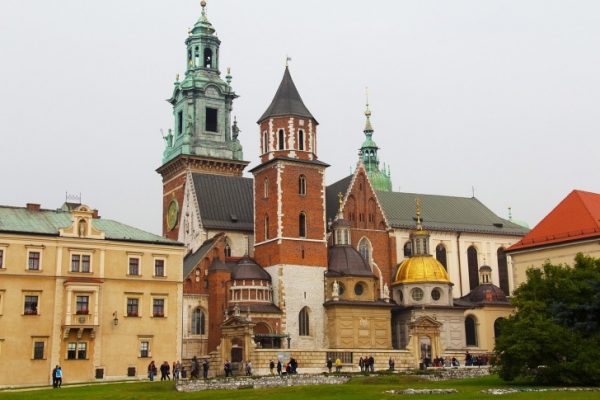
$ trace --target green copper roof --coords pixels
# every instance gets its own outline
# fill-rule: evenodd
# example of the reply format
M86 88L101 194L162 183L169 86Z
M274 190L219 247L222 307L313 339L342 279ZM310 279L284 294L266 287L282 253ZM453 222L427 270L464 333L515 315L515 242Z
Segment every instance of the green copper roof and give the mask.
M0 232L7 232L55 236L59 236L59 229L69 227L72 223L72 217L70 212L61 209L55 210L42 209L38 211L31 211L22 207L0 206ZM178 245L179 243L151 233L112 220L102 219L92 219L92 225L105 233L105 238L109 240L118 240L161 244Z
M374 189L378 191L392 191L392 184L390 174L384 169L380 170L379 166L378 151L379 148L372 138L374 130L370 120L371 112L367 103L367 107L365 113L366 119L365 128L363 132L365 135L365 139L361 146L360 151L361 158L370 181Z

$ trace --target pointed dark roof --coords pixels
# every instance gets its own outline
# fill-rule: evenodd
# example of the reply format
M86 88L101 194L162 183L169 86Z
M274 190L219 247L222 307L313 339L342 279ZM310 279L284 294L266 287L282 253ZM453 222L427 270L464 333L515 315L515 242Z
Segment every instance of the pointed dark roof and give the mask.
M286 66L283 78L275 95L270 105L257 122L259 123L264 120L270 117L283 116L287 116L291 115L310 118L314 120L314 118L304 104L291 77L288 67Z

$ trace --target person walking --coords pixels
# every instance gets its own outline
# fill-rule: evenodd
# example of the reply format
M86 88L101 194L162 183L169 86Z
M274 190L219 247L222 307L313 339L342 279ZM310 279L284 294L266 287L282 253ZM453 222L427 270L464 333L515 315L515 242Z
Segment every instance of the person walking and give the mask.
M328 369L328 373L331 374L332 370L332 365L333 363L330 357L328 357L326 364L326 365Z
M174 361L172 366L173 374L173 379L176 381L178 381L180 377L180 369L181 367L179 361Z
M370 372L374 372L374 364L375 362L373 356L371 355L368 360Z
M276 367L277 372L278 376L281 376L282 372L282 365L281 360L278 360Z
M147 370L149 380L152 381L154 380L154 376L156 375L157 371L157 369L153 360L149 363Z
M208 377L209 366L209 362L208 359L204 359L203 365L203 378L206 380Z
M57 365L56 370L55 377L56 375L56 382L57 388L61 388L62 383L63 375L62 369L60 365Z
M336 373L340 373L342 368L342 363L340 357L336 358L335 365Z
M252 376L252 364L250 360L246 362L245 371L246 369L246 376Z
M271 359L269 363L269 368L271 376L274 376L274 372L275 364L273 360Z

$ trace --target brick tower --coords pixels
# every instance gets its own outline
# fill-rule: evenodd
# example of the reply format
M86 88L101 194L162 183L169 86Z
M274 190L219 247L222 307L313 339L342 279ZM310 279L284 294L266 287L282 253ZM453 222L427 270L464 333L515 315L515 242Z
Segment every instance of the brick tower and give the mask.
M254 211L255 260L272 275L275 303L284 311L282 331L290 335L292 348L315 348L324 346L324 332L323 289L327 258L324 175L327 165L317 159L317 122L304 104L286 66L281 83L269 107L259 119L261 151L260 164L251 171L254 175Z
M207 18L205 10L206 2L201 1L202 9L201 16L190 31L186 41L187 66L184 79L180 81L177 76L169 103L173 106L174 130L169 129L164 139L166 144L163 154L162 165L156 170L163 177L163 235L174 240L178 239L180 227L181 209L184 199L184 188L191 173L201 173L240 176L249 162L243 161L242 147L238 138L239 129L236 121L231 119L233 100L238 97L230 85L232 77L228 71L224 81L220 76L219 63L219 47L221 42L216 35L214 28Z

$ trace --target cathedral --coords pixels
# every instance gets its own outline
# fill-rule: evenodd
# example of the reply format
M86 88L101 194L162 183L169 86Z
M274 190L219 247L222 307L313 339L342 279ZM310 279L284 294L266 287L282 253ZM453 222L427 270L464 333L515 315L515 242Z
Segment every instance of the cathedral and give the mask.
M169 101L173 107L174 127L166 135L162 164L157 170L163 181L163 236L184 243L187 249L183 267L183 359L208 358L217 365L251 360L259 372L267 367L270 359L295 357L304 371L321 371L328 357L340 358L345 364L356 365L360 356L373 355L377 367L383 368L392 357L398 367L414 367L424 360L441 357L462 357L466 351L483 354L492 352L499 322L513 311L507 299L515 285L511 262L504 250L525 236L528 229L496 215L474 197L468 198L438 195L393 192L390 169L380 165L368 103L365 112L364 138L353 174L329 185L325 181L327 151L318 153L318 120L304 103L287 66L274 97L257 121L256 139L260 149L258 164L247 172L253 177L242 176L246 167L237 124L230 114L236 97L229 72L222 78L219 62L220 41L208 19L203 1L201 14L186 40L186 71L182 81L177 78Z

